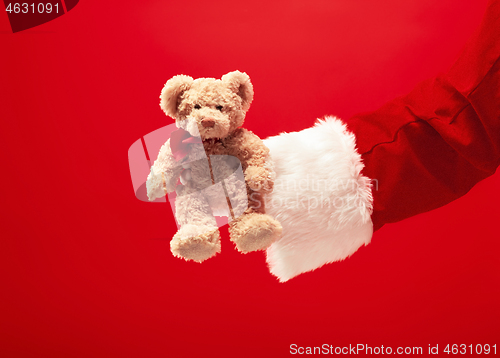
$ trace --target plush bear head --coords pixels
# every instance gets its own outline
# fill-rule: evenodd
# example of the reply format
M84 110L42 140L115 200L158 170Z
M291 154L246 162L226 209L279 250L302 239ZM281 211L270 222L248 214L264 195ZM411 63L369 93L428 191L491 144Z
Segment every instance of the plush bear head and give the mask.
M205 78L194 79L188 76L182 75L175 76L166 82L160 96L160 105L165 114L175 119L177 127L181 128L187 131L193 136L203 139L214 138L223 138L227 136L243 124L246 112L249 108L253 98L253 87L247 74L237 71L224 75L221 79Z

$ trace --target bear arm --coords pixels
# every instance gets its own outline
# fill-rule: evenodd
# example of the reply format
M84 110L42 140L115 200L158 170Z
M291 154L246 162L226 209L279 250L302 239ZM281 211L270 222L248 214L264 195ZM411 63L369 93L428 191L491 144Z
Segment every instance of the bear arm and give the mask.
M230 154L234 155L241 161L244 171L245 179L252 189L257 189L265 187L271 189L273 184L271 179L271 174L267 163L269 154L269 150L264 144L262 140L252 132L245 129L240 129L238 133L233 138Z
M183 168L175 161L170 148L170 138L161 148L158 157L155 161L148 176L146 184L148 197L150 201L152 201L158 198L162 197L166 194L164 188L169 193L175 191L175 187Z

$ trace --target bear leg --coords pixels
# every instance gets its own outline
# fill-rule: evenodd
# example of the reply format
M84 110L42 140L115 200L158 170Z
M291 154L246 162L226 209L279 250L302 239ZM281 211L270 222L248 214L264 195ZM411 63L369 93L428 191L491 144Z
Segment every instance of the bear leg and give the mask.
M170 244L171 252L175 257L182 258L188 261L191 260L201 263L205 260L210 258L221 251L220 238L219 230L216 228L211 231L206 231L194 236L186 233L199 232L199 228L195 225L190 224L186 224L175 234Z
M266 214L249 210L246 213L236 218L229 223L229 231L231 239L236 245L237 248L240 252L245 253L266 249L280 237L282 230L281 224L277 220Z
M188 260L192 260L197 262L201 262L215 255L221 251L220 238L220 234L210 207L206 199L203 194L199 192L190 194L177 196L175 204L176 210L175 217L180 228L173 238L170 244L171 250L174 256Z

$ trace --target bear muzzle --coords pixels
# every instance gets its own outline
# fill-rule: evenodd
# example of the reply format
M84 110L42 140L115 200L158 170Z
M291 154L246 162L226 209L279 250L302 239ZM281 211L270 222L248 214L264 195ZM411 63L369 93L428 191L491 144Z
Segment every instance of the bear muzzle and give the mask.
M209 128L214 127L215 124L215 120L209 118L205 118L201 120L201 125L205 128Z

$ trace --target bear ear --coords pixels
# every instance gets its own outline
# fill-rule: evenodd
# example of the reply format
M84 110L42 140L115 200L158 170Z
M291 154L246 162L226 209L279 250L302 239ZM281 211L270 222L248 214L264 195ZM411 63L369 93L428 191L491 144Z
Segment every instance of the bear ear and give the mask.
M230 89L241 97L243 101L243 110L247 111L249 108L254 96L253 86L248 75L239 71L233 71L221 77L222 82L226 84Z
M193 78L188 76L182 75L177 75L168 80L163 88L161 92L160 99L160 106L166 115L177 119L178 110L177 112L179 98L184 92L190 88L193 82Z

